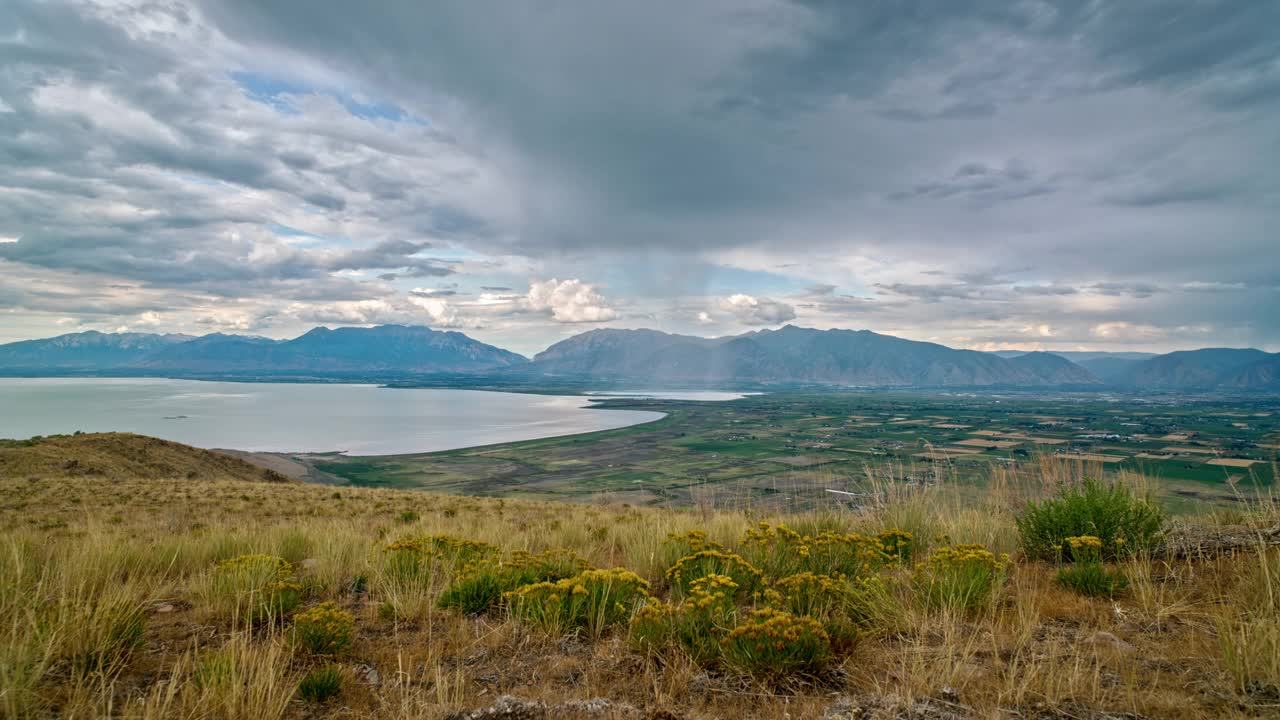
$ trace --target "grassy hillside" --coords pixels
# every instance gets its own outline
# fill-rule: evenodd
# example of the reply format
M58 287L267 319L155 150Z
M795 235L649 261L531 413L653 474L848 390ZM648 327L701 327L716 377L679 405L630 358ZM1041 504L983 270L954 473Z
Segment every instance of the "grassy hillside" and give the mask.
M231 456L160 439L127 433L81 433L83 434L41 437L28 440L0 440L0 478L90 477L115 480L127 479L138 480L181 479L190 480L231 480L284 482L288 479L279 473L262 468Z
M947 486L886 485L860 510L768 516L714 508L680 510L440 496L421 492L219 480L191 483L180 472L155 480L1 474L0 504L0 717L259 718L459 718L476 708L489 708L486 718L1006 718L1254 718L1273 714L1280 681L1280 553L1262 549L1280 517L1270 502L1174 525L1147 546L1131 512L1146 506L1123 492L1109 511L1123 533L1098 526L1106 562L1087 563L1088 546L1043 560L1045 530L1064 529L1063 518L1029 521L1025 501L1081 485L1068 466L1046 467L1036 484L993 483L980 499ZM1202 540L1226 536L1244 544L1232 552L1187 552Z

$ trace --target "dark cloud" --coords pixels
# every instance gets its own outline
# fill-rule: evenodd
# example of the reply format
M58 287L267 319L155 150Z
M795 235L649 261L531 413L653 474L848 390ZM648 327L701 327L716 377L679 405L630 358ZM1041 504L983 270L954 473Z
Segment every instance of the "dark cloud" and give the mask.
M1280 3L1170 0L890 3L762 0L495 8L461 0L379 3L376 8L329 0L253 3L213 0L101 4L12 0L0 19L0 241L0 263L64 281L71 276L170 294L175 309L194 312L213 303L249 303L217 316L236 323L324 317L403 317L412 278L458 277L466 292L517 293L556 276L589 288L626 266L629 290L564 308L561 317L673 320L737 294L759 300L739 321L795 319L949 337L932 318L943 305L957 343L1049 330L1116 344L1123 336L1200 339L1203 326L1250 344L1280 344L1276 315L1262 299L1275 298L1274 230L1280 222ZM9 307L64 307L28 288L0 298ZM439 323L467 323L441 295L421 309ZM284 312L292 302L323 308Z

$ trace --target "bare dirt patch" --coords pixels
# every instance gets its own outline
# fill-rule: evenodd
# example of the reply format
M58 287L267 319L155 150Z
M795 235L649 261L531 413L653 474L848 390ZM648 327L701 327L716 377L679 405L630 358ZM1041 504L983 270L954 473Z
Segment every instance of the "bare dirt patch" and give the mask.
M1105 463L1122 462L1128 458L1121 456L1081 453L1068 453L1061 456L1070 459L1076 459L1091 462L1101 462Z
M977 447L995 449L1003 449L1021 444L1021 440L993 440L978 438L974 438L956 442L956 445Z
M1163 451L1184 454L1193 454L1216 455L1218 451L1212 448L1200 447L1174 446L1163 447Z
M1208 461L1204 464L1209 465L1246 468L1262 461L1253 459L1228 458L1215 458Z

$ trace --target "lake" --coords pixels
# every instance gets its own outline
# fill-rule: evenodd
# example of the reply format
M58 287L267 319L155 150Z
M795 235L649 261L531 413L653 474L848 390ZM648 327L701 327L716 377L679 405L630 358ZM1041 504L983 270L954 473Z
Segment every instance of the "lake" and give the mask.
M372 385L215 382L132 378L0 378L0 439L84 432L126 431L163 438L200 447L283 452L344 451L352 455L382 455L427 452L612 429L657 420L662 413L643 411L592 409L590 398L446 389L389 389Z

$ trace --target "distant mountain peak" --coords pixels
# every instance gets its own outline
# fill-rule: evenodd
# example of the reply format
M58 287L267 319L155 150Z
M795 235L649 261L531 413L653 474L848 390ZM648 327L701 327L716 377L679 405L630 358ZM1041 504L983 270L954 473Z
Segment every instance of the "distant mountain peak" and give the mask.
M652 331L593 330L555 344L534 357L534 368L546 373L616 379L625 378L654 383L741 382L858 385L1069 385L1098 383L1088 372L1061 358L1037 359L1016 363L986 354L953 349L933 343L913 341L863 330L818 330L789 324L775 330L766 329L711 339Z

